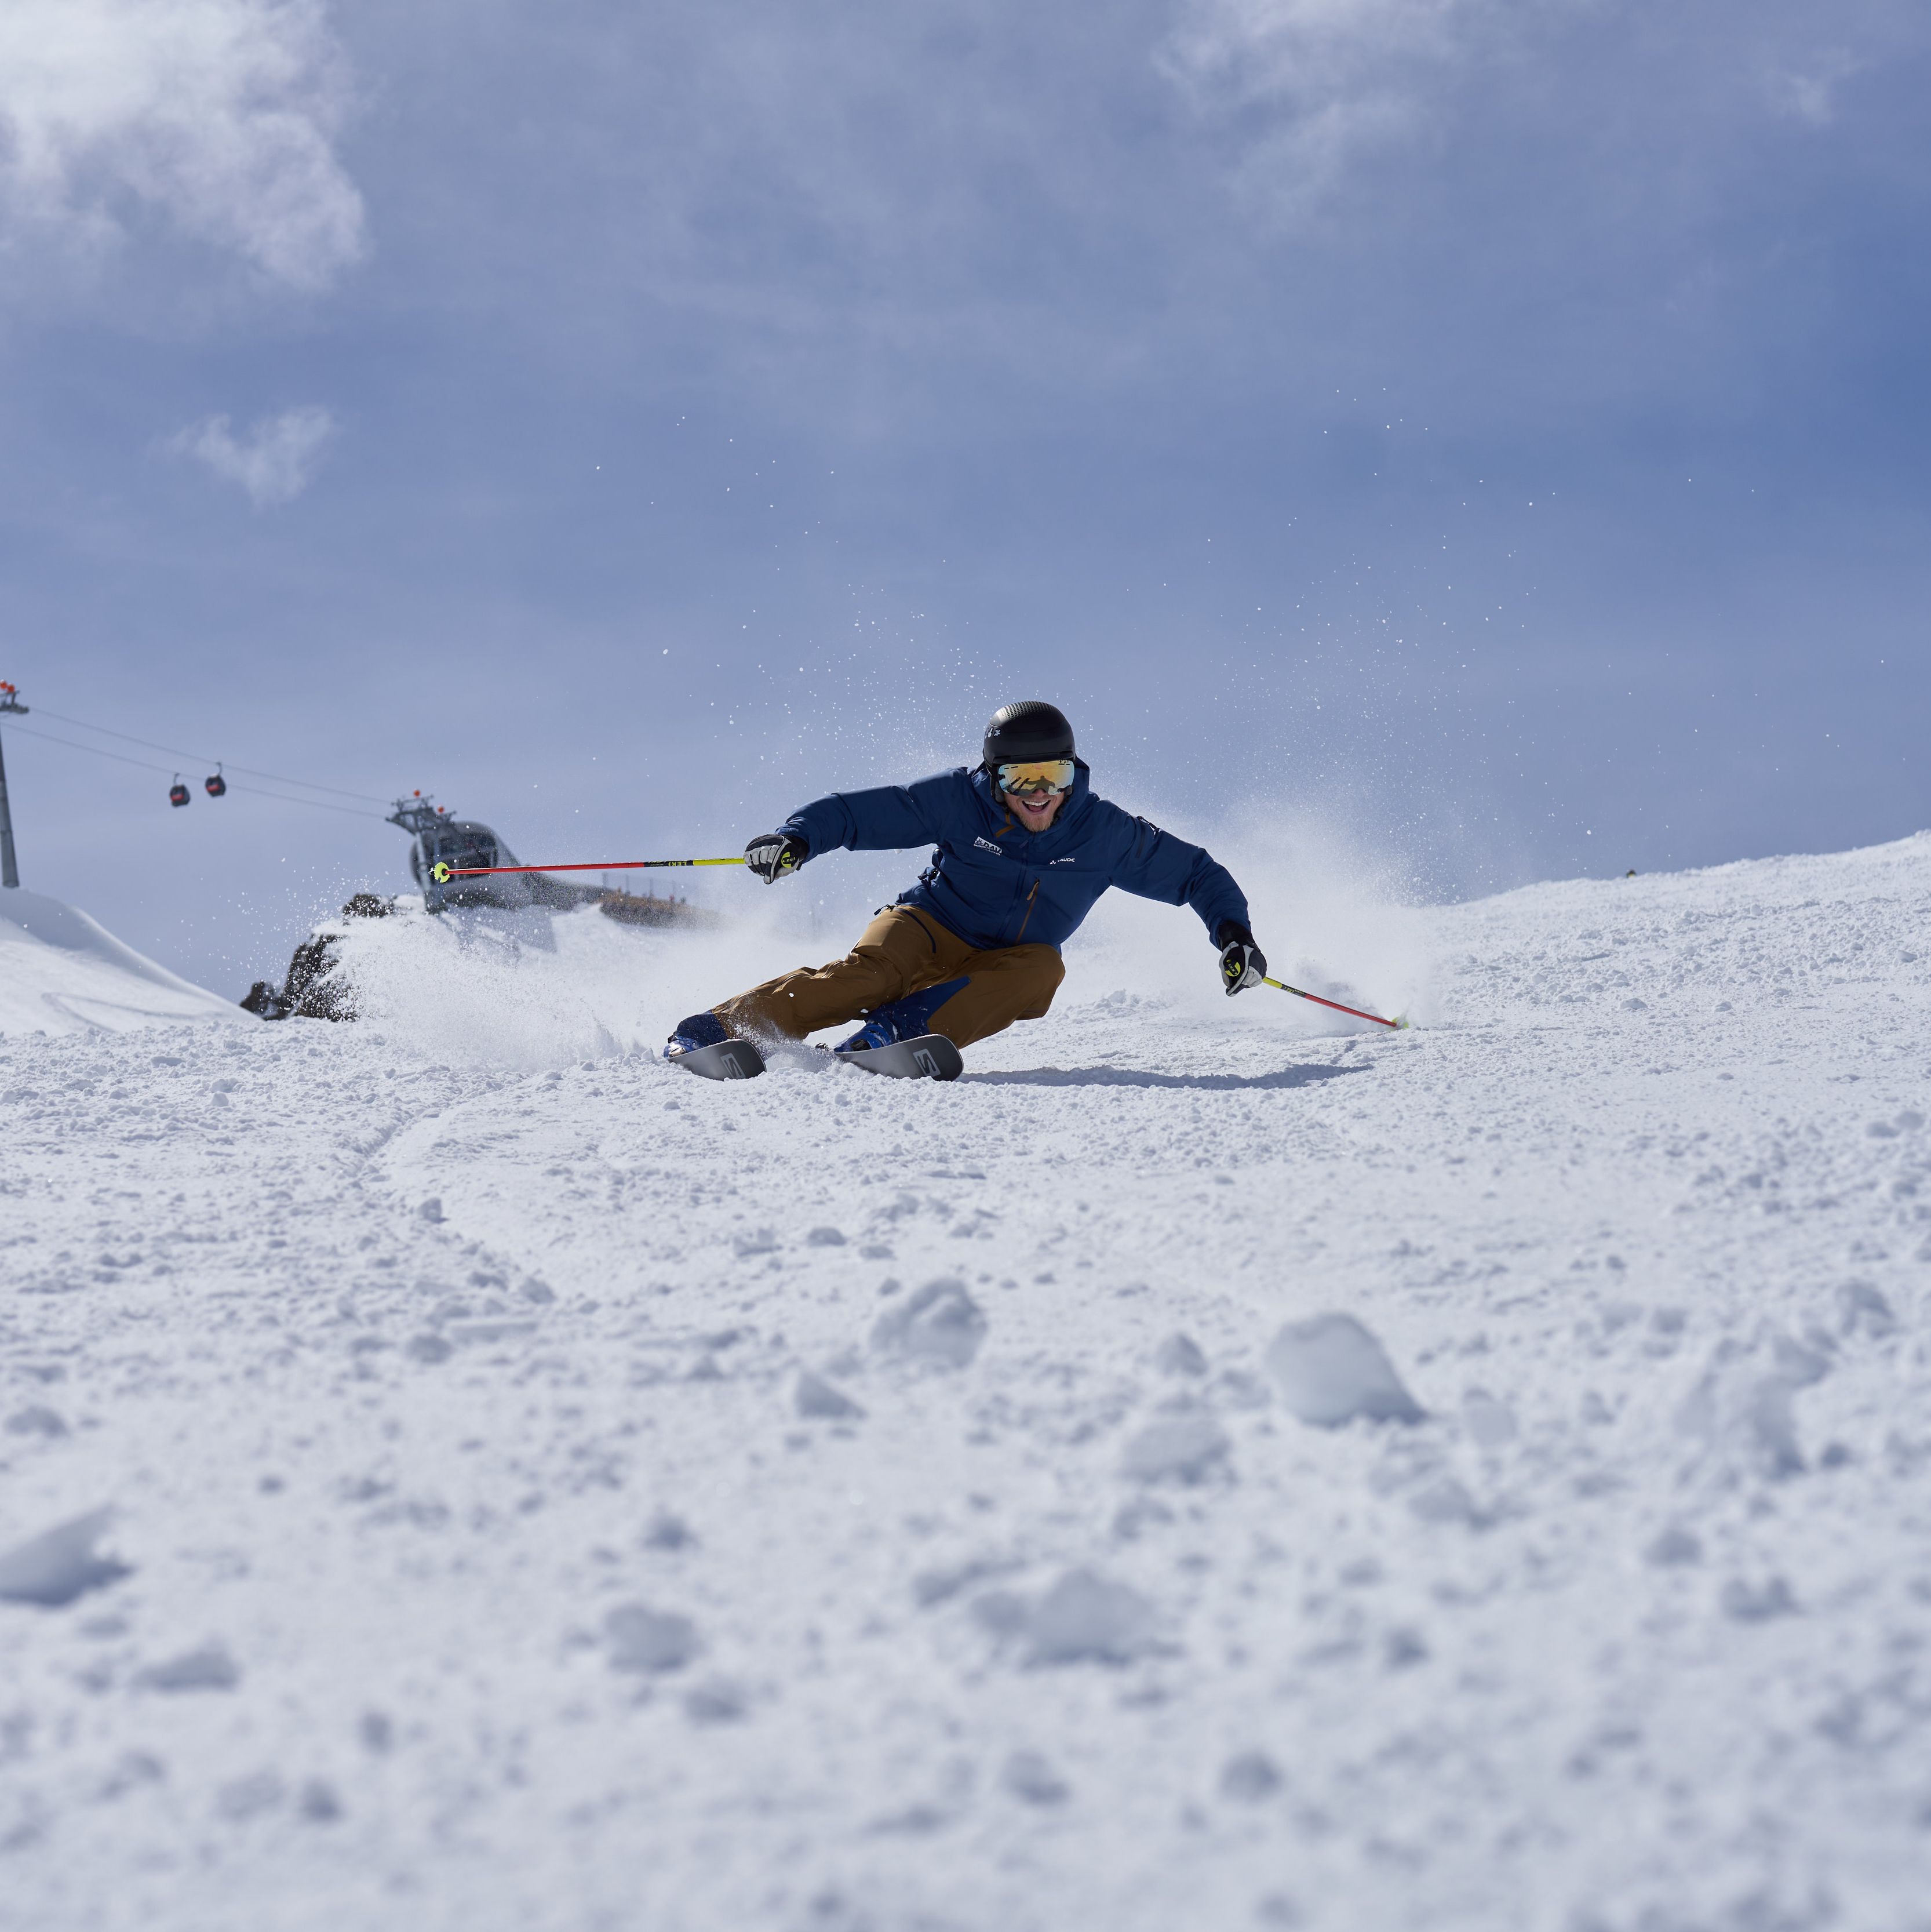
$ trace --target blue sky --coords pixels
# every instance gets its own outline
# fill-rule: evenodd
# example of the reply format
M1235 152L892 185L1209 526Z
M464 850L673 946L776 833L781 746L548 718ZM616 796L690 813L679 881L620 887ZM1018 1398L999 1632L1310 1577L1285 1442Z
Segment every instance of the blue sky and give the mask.
M0 669L41 710L376 798L421 785L542 860L733 850L808 796L968 758L985 712L1011 695L1050 696L1073 715L1102 790L1206 836L1234 817L1330 815L1423 893L1873 842L1919 828L1925 625L1931 22L1918 6L1516 0L1178 0L1054 10L1008 4L664 6L154 0L15 0L0 27ZM349 889L398 884L403 837L379 820L243 794L170 812L169 771L114 764L2 728L24 874L182 970L237 993Z

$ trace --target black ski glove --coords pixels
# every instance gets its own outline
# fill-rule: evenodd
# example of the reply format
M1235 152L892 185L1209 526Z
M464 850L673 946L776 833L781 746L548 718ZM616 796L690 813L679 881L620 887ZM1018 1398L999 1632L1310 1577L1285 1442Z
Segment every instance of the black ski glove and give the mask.
M775 832L753 838L745 848L745 862L749 870L768 885L793 873L809 854L805 842L789 833Z
M1267 962L1249 928L1231 920L1222 922L1214 938L1220 949L1220 972L1224 989L1229 997L1262 982L1267 970Z

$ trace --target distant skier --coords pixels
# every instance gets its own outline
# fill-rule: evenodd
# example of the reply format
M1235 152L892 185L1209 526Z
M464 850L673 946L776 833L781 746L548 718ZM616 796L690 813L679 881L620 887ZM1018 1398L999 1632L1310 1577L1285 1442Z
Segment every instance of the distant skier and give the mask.
M959 767L907 784L832 795L808 805L746 847L746 864L769 885L826 851L890 850L932 842L937 849L917 884L874 918L849 956L820 968L796 969L680 1022L665 1051L672 1058L734 1038L801 1040L817 1030L862 1018L865 1023L836 1049L844 1053L937 1033L960 1048L1046 1012L1065 973L1059 950L1109 886L1197 911L1220 951L1221 980L1228 995L1261 983L1267 964L1249 928L1247 902L1230 874L1207 853L1093 794L1067 718L1052 705L1030 700L1003 706L987 726L978 768Z

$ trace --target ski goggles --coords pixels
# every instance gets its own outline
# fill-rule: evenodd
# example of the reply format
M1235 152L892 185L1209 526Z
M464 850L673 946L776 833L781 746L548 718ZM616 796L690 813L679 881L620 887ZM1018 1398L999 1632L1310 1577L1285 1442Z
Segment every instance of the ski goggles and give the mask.
M996 767L996 776L1000 790L1014 794L1063 794L1070 790L1075 781L1075 762L1069 758L1033 762L1001 764Z

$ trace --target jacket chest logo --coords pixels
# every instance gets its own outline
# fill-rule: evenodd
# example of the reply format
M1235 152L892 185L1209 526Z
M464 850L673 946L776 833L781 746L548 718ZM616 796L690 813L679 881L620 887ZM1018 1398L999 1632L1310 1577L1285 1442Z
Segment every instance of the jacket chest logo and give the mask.
M1075 862L1072 856L1069 856L1049 862L1051 866L1072 866Z
M976 836L973 842L975 848L1002 857L1008 856L1000 847L981 836Z

